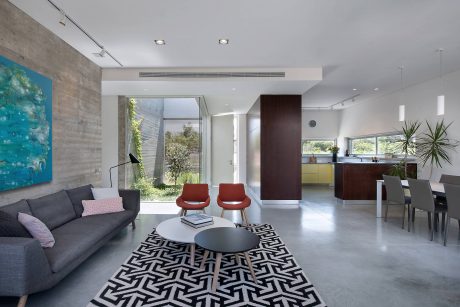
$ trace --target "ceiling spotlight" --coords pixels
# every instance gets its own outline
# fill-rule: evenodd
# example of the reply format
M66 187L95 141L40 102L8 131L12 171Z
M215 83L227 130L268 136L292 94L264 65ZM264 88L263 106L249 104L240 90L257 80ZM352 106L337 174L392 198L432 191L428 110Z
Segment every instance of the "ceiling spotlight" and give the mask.
M373 89L375 90L373 91L379 91L379 88L377 87Z
M60 10L61 17L59 21L59 22L62 26L66 26L67 18L65 12L62 10Z
M232 91L236 91L236 88L232 88Z
M165 45L166 44L165 40L161 39L157 40L154 40L155 44L158 45Z
M103 47L100 52L96 53L94 53L92 54L96 57L100 57L101 58L105 56L106 52L106 51Z
M228 45L229 43L229 39L219 39L218 42L220 45Z
M355 88L353 88L353 91L357 91L357 89Z

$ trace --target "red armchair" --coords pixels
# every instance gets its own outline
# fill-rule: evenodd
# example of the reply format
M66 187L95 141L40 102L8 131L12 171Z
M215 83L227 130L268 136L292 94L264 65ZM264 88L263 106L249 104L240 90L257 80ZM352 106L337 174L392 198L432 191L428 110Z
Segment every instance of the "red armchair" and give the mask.
M208 184L190 184L186 183L183 187L182 194L176 199L176 203L181 209L179 216L187 215L187 210L202 210L205 214L205 207L209 206L210 202L210 199L208 191Z
M242 219L244 224L248 225L248 221L245 209L250 206L251 200L245 193L244 185L240 183L236 184L219 184L219 194L217 200L218 206L222 208L221 217L223 217L225 210L239 210L241 214Z

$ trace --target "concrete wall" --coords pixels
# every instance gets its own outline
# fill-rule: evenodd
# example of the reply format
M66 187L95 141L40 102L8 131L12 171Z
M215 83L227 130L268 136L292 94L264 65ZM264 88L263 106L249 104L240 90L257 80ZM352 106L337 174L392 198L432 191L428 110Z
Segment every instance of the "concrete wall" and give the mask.
M406 104L406 120L418 120L424 122L427 120L432 123L443 119L448 123L453 122L452 126L448 130L450 138L460 140L460 90L459 86L460 82L460 70L444 76L444 92L446 101L445 110L445 116L436 116L436 99L441 90L441 86L440 79L438 78L406 88L403 92L399 91L387 95L371 101L367 101L352 107L343 110L339 129L340 133L339 140L339 147L346 148L345 138L350 137L389 132L393 132L401 129L402 123L398 121L398 108L400 104ZM432 179L436 180L440 178L441 173L460 175L460 148L455 152L451 153L452 161L453 165L445 164L442 169L435 169L433 173ZM429 168L427 167L418 173L420 178L429 178ZM423 125L424 130L427 125Z
M101 183L101 69L58 37L7 1L0 1L0 54L16 62L53 79L53 182L0 193L0 206L24 198L32 198L53 192L65 188L69 188L91 183L97 186Z
M118 96L102 96L102 186L106 187L110 187L109 172L110 167L118 164ZM112 180L114 188L118 186L118 169L112 169Z

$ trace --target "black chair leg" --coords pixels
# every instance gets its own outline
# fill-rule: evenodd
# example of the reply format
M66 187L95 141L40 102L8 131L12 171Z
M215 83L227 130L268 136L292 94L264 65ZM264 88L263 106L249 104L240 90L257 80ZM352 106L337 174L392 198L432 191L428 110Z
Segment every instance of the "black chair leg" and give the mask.
M427 212L428 220L428 226L430 231L432 229L432 225L431 223L432 219L431 214L430 212Z
M408 223L408 232L410 232L411 227L411 223L410 204L409 206L408 204L407 209L408 213L407 211L408 217L407 215Z
M415 208L412 208L412 213L411 218L412 216L412 222L414 222L415 218Z
M434 215L433 221L434 227L434 231L437 232L438 232L439 216L439 214L437 213L433 213Z
M132 229L135 229L136 227L134 219L131 224L132 224Z
M442 212L442 218L441 231L443 232L445 229L446 216L446 212Z
M434 225L433 226L431 229L431 237L430 241L433 241L434 237L434 227L435 229ZM435 223L435 217L434 213L433 216L430 212L430 218L432 218L432 220L433 224Z

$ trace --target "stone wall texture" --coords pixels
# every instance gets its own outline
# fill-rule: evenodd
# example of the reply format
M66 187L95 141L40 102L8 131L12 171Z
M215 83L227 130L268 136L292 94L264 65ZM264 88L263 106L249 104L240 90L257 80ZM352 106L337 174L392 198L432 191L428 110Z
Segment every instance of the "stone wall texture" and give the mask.
M80 53L26 14L7 1L0 0L0 54L5 57L40 73L53 80L53 178L52 182L0 193L0 206L25 198L33 198L60 190L90 183L96 186L101 185L101 68Z

